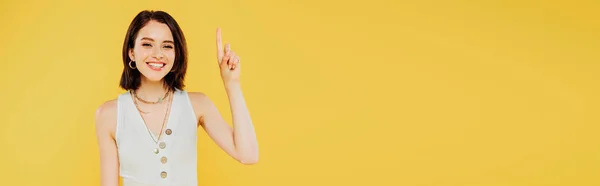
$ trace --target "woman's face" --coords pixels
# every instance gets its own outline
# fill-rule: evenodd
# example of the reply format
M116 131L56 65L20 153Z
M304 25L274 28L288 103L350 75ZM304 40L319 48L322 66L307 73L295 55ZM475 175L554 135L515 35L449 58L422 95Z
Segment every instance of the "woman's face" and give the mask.
M142 75L142 79L153 81L161 81L172 69L175 59L175 48L173 37L169 27L165 24L152 20L146 24L143 28L140 29L135 40L135 44L133 49L130 49L129 54L130 59L134 61L135 65Z

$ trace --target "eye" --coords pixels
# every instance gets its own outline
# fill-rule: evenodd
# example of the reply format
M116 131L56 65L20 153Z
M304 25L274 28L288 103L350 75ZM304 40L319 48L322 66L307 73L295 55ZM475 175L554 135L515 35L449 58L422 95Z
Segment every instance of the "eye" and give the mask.
M152 47L152 45L148 43L142 43L142 46L147 47Z
M175 48L171 45L165 45L164 48L172 49Z

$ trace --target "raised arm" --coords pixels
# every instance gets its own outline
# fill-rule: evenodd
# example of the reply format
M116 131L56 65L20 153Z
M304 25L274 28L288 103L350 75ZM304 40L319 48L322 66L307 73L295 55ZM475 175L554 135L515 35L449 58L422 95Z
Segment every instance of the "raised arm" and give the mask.
M199 118L204 128L215 143L221 147L226 152L240 162L244 164L253 164L258 162L258 145L254 127L242 91L239 80L241 67L240 62L240 58L233 52L228 44L223 48L221 36L221 30L217 29L216 41L217 49L217 59L223 81L229 101L232 114L233 126L228 125L224 120L214 104L207 96L201 93L194 93L190 96L195 103L195 110L200 110Z

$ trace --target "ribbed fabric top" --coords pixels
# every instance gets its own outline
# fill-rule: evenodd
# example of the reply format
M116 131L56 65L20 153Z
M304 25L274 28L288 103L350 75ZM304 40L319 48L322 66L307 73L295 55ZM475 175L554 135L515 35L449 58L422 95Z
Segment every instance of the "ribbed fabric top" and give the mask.
M118 100L118 108L117 125L115 133L120 167L120 175L123 179L123 186L197 186L197 120L187 93L188 92L177 89L174 93L170 111L168 119L161 137L157 143L151 138L155 134L149 133L142 117L135 107L132 96L130 91L119 95Z

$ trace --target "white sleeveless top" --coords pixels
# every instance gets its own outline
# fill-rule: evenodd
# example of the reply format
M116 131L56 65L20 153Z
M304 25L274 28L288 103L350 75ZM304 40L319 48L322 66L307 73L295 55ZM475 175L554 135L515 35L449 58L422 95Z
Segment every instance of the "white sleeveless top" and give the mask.
M115 133L120 167L120 175L123 179L124 186L197 186L197 120L187 93L188 92L176 89L173 97L171 110L161 138L157 143L150 137L155 135L148 132L147 128L140 114L135 107L132 96L129 91L118 96L118 106L117 125Z

